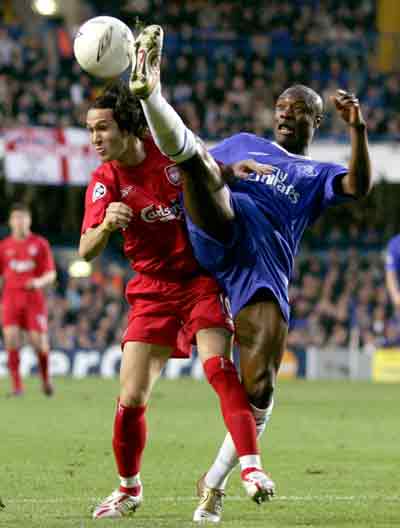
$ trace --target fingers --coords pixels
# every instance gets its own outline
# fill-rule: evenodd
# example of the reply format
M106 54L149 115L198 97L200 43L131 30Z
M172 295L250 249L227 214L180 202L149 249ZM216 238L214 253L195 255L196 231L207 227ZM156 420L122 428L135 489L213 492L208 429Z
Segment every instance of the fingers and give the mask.
M254 172L258 173L259 174L263 174L265 175L270 174L273 172L273 168L271 165L254 162Z
M262 175L270 174L273 172L273 168L271 165L265 164L260 163L252 159L247 159L249 160L244 160L237 163L233 165L235 176L242 178L246 178L251 173L256 173Z
M131 216L133 216L133 212L131 208L129 206L122 202L112 202L108 205L107 209L107 213L109 211L115 213L120 213L125 214Z
M108 205L106 212L107 221L117 228L121 228L125 229L133 217L133 212L131 208L125 204L121 202L113 202Z
M338 91L337 89L336 95L332 97L333 101L335 104L337 108L343 108L352 106L357 107L359 107L359 101L355 94L354 93L339 89Z

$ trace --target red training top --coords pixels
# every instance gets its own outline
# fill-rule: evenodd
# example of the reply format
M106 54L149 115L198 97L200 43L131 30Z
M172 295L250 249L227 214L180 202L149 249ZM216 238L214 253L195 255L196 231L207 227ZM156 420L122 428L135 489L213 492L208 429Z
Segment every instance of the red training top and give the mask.
M27 282L32 279L40 276L49 271L53 271L55 268L54 262L49 244L47 240L41 236L31 233L23 240L17 239L12 236L8 236L0 242L0 275L2 275L4 281L3 294L10 290L14 291L20 289L24 289Z

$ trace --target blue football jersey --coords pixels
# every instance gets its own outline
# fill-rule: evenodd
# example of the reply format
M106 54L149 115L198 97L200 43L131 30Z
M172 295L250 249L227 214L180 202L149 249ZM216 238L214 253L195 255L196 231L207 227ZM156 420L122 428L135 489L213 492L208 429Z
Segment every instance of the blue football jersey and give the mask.
M396 275L398 284L400 285L400 235L395 235L388 243L385 261L385 269L388 270L394 271Z
M270 290L278 300L285 319L289 321L289 308L288 287L293 269L293 261L305 228L317 219L326 207L347 201L349 197L335 193L334 179L347 173L347 168L341 165L316 161L306 156L292 154L274 142L246 133L240 133L221 142L210 151L216 160L229 164L250 158L273 167L270 175L250 174L248 179L235 181L230 187L232 204L235 211L235 224L233 239L224 245L214 240L188 220L189 233L196 256L202 265L212 272L226 292L231 301L234 317L259 289Z

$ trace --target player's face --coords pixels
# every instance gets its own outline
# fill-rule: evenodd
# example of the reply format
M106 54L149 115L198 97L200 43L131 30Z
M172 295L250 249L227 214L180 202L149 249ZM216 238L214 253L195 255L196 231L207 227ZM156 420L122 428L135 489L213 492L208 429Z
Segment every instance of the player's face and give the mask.
M301 96L297 95L286 94L280 97L277 102L275 107L274 126L274 133L277 143L289 151L298 154L303 154L306 150L313 137L314 131L317 125L314 111Z
M9 223L10 228L13 235L18 237L25 236L29 233L31 225L31 215L26 211L20 211L16 210L10 214Z
M128 146L128 134L121 132L114 118L112 109L103 109L93 108L88 111L87 116L86 124L91 136L91 141L102 162L114 160L121 160L126 153Z

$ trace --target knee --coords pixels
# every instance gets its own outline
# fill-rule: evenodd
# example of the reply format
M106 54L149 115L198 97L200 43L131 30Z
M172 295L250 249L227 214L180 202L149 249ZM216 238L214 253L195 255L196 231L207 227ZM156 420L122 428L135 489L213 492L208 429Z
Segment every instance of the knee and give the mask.
M18 334L10 333L9 334L4 336L4 342L6 349L19 349L21 344L20 341Z
M130 384L125 384L121 386L120 395L120 401L124 406L131 407L137 407L142 406L147 404L148 398L148 391Z
M244 380L246 389L250 403L258 408L263 409L267 408L271 404L276 383L276 372L274 367L268 367L267 366L257 369L250 377L250 379Z

